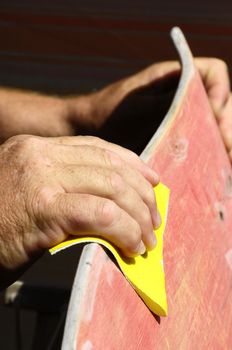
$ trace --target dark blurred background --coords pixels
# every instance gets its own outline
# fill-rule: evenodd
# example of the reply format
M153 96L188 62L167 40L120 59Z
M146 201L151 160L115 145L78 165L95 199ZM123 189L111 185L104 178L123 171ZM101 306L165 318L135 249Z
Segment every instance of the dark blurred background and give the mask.
M24 1L12 0L0 1L0 85L29 89L58 94L80 93L93 91L120 78L135 72L151 63L163 60L178 59L169 37L170 28L177 25L182 29L188 40L194 56L214 56L226 60L231 73L232 63L232 2L211 0L202 1L198 0L193 1L175 0L171 1L143 0L92 1L88 0L39 0ZM29 283L70 289L78 261L80 249L72 248L52 258L47 253L21 278ZM15 322L18 318L14 310L3 306L3 295L1 295L0 316L0 350L17 350ZM35 313L31 311L24 311L20 317L20 326L23 339L22 349L27 350L31 349L33 331L35 324Z
M124 0L111 1L101 0L42 0L38 1L12 0L0 1L0 79L2 85L10 85L52 92L90 91L135 71L155 61L177 58L169 39L169 30L176 25L180 26L186 35L195 56L217 56L222 58L231 66L232 28L232 2L224 0L220 1L215 0L207 1L161 0L136 0L132 1Z

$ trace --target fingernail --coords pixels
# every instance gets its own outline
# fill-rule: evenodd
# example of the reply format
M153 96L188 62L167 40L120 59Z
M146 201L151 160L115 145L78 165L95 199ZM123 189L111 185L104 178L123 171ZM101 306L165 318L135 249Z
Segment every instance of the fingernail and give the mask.
M158 229L161 225L162 221L159 211L157 211L156 218L155 230L156 229Z
M136 250L135 251L136 254L142 255L146 252L146 248L143 242L141 241L138 246Z

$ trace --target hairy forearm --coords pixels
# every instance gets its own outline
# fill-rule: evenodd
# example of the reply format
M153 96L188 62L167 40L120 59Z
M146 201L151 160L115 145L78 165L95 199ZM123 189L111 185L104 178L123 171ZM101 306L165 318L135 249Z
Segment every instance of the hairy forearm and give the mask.
M88 97L83 96L72 98L53 96L49 96L37 93L10 89L0 88L0 141L2 142L14 135L21 134L32 134L42 136L50 136L73 135L77 133L79 128L88 128L90 123L86 115L88 108ZM75 101L75 107L72 105Z
M64 97L58 96L48 96L38 93L0 88L0 143L12 136L19 134L31 134L41 136L57 136L87 134L92 132L101 128L114 111L126 97L139 88L149 85L153 80L160 79L165 75L166 70L173 72L179 68L178 63L169 63L156 64L130 77L123 79L108 86L94 93L88 95Z

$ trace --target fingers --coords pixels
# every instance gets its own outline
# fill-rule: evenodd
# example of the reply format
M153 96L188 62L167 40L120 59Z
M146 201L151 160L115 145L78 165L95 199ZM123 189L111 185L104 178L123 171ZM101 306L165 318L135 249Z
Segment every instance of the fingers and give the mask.
M230 84L228 70L227 66L225 62L219 59L215 58L196 58L194 61L199 71L203 81L209 98L213 109L217 117L220 117L219 111L225 106L230 95ZM180 66L179 62L173 61L163 62L154 64L150 66L144 70L135 75L131 77L130 82L130 89L138 87L146 86L157 80L160 80L166 78L170 75L174 74L180 71Z
M64 167L60 166L55 169L56 179L66 192L75 193L90 194L113 200L116 204L131 216L139 224L142 234L142 238L148 249L153 249L156 243L153 231L153 227L157 228L160 226L161 222L157 209L154 192L152 186L138 173L136 173L129 168L127 169L121 169L117 172L113 169L109 169L90 166L82 166L68 165Z
M226 147L229 152L230 159L231 159L232 137L232 99L230 89L230 83L227 65L221 60L213 58L199 58L195 60L197 66L199 70L205 86L207 93L221 132L222 137Z
M59 236L81 230L85 232L90 230L92 234L100 235L111 241L128 254L135 254L146 249L153 249L156 242L153 227L157 228L160 224L153 187L157 182L157 175L150 169L132 152L128 152L128 157L132 159L132 166L116 153L109 149L83 144L83 139L73 145L73 139L79 139L73 137L64 139L58 137L58 143L47 139L41 151L45 156L45 168L50 172L50 184L60 195L65 194L71 197L65 197L68 204L75 209L69 219L63 211L61 203L55 204L54 208L58 208L54 222L60 222L58 228ZM113 210L112 223L105 225L102 216L99 223L92 214L98 200L101 206L103 202ZM41 214L36 215L40 217L47 216L45 222L49 221L53 216L48 213L53 204L47 208L47 199L43 196L37 202L44 203ZM124 243L129 234L129 242L136 238L136 242L131 249ZM81 225L82 208L86 207L89 200L89 207L83 218L85 224ZM150 182L144 177L143 168L149 179L150 177ZM120 151L127 156L127 151ZM106 144L97 140L98 144ZM40 198L41 189L37 193ZM137 244L140 244L140 250L138 250ZM51 236L51 229L47 231ZM88 202L83 202L86 197ZM100 224L102 220L104 226ZM94 141L89 139L90 143Z
M142 71L133 76L131 80L132 80L134 86L132 87L135 88L145 86L146 86L155 82L155 81L165 79L171 75L173 75L179 73L181 68L180 63L177 61L166 61L164 62L156 63L148 67Z
M227 102L230 95L230 83L227 66L224 61L214 58L196 58L195 61L196 65L199 70L207 92L209 98L213 109L216 115L216 117L220 117L219 112Z
M63 145L59 145L58 151L54 148L54 157L59 157L60 163L72 164L78 166L87 166L105 168L116 172L123 177L127 184L133 187L134 189L140 196L149 209L153 222L154 227L158 228L161 222L159 214L157 212L157 208L153 190L153 186L157 185L157 180L158 176L149 168L143 164L137 156L135 158L134 167L129 166L119 155L113 152L97 147L82 145L75 146ZM144 177L144 172L147 174L148 182Z
M226 147L230 152L230 159L232 159L231 157L232 141L232 95L230 95L230 96L227 101L227 102L224 107L221 111L220 113L220 117L218 121L220 130L222 135L222 137Z
M104 149L105 158L106 162L108 158L111 158L110 162L115 161L115 162L120 161L120 158L126 162L132 167L136 169L143 174L144 177L154 186L158 184L159 180L159 176L147 165L133 152L120 146L103 140L96 137L86 136L79 136L77 137L65 137L47 138L48 141L54 143L64 146L62 152L61 147L58 152L56 149L56 155L60 155L60 151L61 152L65 153L63 160L67 159L67 154L70 153L70 158L72 154L73 161L76 161L79 156L79 150L73 146L88 146L92 147L92 156L94 157L93 153L99 153L99 149ZM107 156L106 150L110 151ZM65 146L70 146L69 150Z
M75 147L70 147L70 149L65 147L59 150L59 157L60 157L70 164L73 164L73 171L78 173L78 167L83 166L92 167L92 169L100 167L102 172L104 167L104 169L113 171L122 176L123 180L128 184L138 193L144 202L150 210L151 216L153 220L154 226L157 228L160 224L159 216L157 214L157 210L156 203L153 190L153 186L157 184L156 181L149 183L143 176L140 172L133 168L129 166L116 154L112 152L105 151L104 149L94 148L90 146L86 147L82 146L77 146ZM63 166L63 162L60 165L61 169ZM96 182L96 177L92 180ZM73 181L76 182L76 176Z
M106 239L114 244L122 251L124 255L131 257L144 253L146 249L142 240L142 233L140 227L136 221L131 217L114 202L108 199L84 194L60 194L53 203L52 207L54 220L59 224L60 229L71 234L92 235L101 237Z

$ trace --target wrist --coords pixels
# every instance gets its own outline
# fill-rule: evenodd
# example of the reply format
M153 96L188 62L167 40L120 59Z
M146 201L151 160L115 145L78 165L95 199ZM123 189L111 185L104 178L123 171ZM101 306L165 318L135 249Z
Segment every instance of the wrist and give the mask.
M71 126L73 135L80 133L84 131L92 130L97 128L96 120L93 109L93 99L92 95L73 97L64 97L64 101L66 108L66 115L65 117L67 124Z

